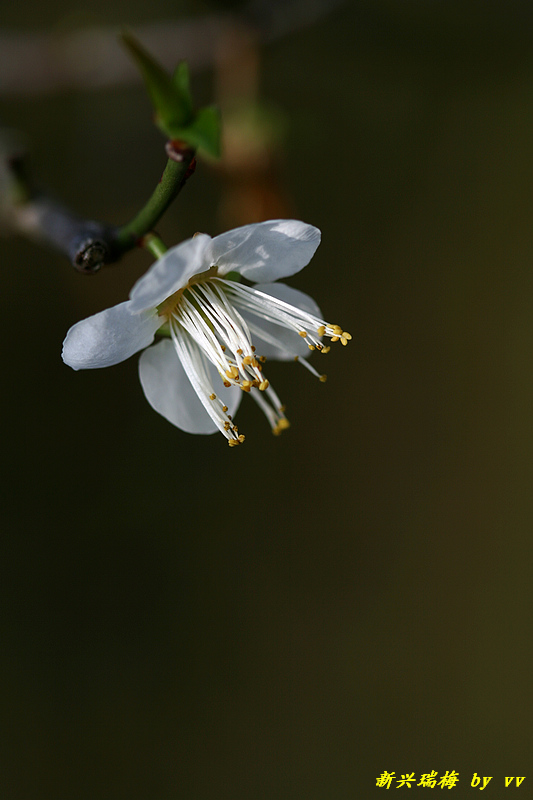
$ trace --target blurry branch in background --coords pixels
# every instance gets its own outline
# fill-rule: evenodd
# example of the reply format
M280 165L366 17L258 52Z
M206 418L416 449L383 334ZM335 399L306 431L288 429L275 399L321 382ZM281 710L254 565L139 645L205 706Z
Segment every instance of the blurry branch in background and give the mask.
M31 95L56 92L68 89L88 89L139 83L139 74L117 44L117 29L113 27L92 27L80 30L40 32L0 31L0 95ZM220 43L237 27L249 28L259 43L266 43L311 25L347 0L252 0L240 14L214 14L186 20L171 20L136 26L136 33L150 52L157 52L162 65L172 70L178 58L187 61L192 72L213 67Z
M222 182L221 200L218 214L219 227L223 230L263 220L296 216L282 179L284 137L289 124L282 111L260 99L260 46L252 31L242 26L233 28L219 43L215 72L216 100L222 114L222 159L213 166Z

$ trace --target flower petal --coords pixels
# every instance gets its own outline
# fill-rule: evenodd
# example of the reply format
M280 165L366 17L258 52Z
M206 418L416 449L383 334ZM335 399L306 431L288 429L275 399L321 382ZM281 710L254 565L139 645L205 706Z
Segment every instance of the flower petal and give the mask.
M218 266L221 276L234 270L251 281L272 281L295 274L308 264L320 243L321 233L316 227L296 220L271 220L265 222L247 225L222 234L213 239L210 247L212 264Z
M252 340L257 349L257 353L276 360L286 361L291 360L297 355L301 357L308 357L311 353L305 341L298 334L282 325L267 321L247 311L241 310L242 315L248 324L252 326ZM312 314L318 318L322 318L322 312L314 300L307 294L281 283L272 284L256 284L253 288ZM255 327L260 328L267 336L263 337L258 333L253 332ZM281 347L268 340L268 335L280 342Z
M131 314L131 304L127 301L98 313L77 323L70 328L63 343L62 357L64 362L75 370L106 367L122 362L138 351L148 346L153 341L155 332L161 326L161 320L154 311Z
M169 338L142 352L139 362L139 375L142 388L149 403L156 411L177 427L189 433L202 434L211 434L218 430L202 404L191 384L173 345ZM233 416L239 405L243 392L235 387L225 388L219 374L210 363L208 367L213 384L213 389L217 396L228 408L228 413Z
M156 307L175 292L184 287L192 276L208 269L212 265L207 261L206 256L211 239L207 234L199 234L185 241L167 251L136 283L130 292L131 310L137 312L147 309Z

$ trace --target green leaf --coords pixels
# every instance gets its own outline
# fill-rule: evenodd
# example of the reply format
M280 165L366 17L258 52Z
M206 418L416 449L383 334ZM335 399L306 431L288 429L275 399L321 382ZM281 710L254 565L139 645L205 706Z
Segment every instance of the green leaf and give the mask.
M186 61L181 61L176 68L172 77L174 84L180 93L184 100L188 102L189 108L189 115L192 116L193 112L193 105L190 84L189 68Z
M163 132L171 138L176 138L174 130L187 126L192 120L192 103L188 83L188 70L181 65L177 69L174 78L146 51L130 32L126 31L122 35L122 40L139 67L156 113L156 122Z
M123 42L138 65L144 80L155 110L155 121L159 128L172 140L179 140L194 149L200 148L209 156L217 159L220 155L220 144L221 126L219 110L214 107L207 107L194 112L190 88L189 69L185 61L179 63L172 76L147 52L131 33L125 31L122 35Z
M220 111L214 106L210 106L199 110L190 124L175 131L174 137L183 141L194 148L200 148L208 155L214 158L219 158L221 151L220 141L221 131Z

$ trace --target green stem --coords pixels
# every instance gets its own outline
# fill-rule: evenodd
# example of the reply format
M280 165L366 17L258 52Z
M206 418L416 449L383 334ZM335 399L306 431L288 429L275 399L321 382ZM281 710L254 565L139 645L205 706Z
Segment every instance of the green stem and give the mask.
M166 253L168 249L159 236L153 233L149 233L141 238L140 245L154 256L155 259L159 259Z
M116 232L116 243L120 251L128 250L133 246L152 229L183 187L192 167L194 156L194 150L181 150L182 161L179 161L169 158L162 176L154 192L140 212L128 223L118 228Z

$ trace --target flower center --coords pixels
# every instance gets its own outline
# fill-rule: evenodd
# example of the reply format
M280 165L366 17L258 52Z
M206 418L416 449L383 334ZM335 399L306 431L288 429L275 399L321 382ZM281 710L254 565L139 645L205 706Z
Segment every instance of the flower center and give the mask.
M171 338L191 383L204 407L218 428L226 437L230 446L235 446L244 440L228 412L228 407L217 395L209 375L208 364L212 364L218 372L225 388L234 387L251 394L268 418L274 433L279 433L289 425L280 401L262 373L265 357L257 355L248 326L240 313L228 300L224 282L217 277L217 267L212 268L193 277L185 287L172 295L158 309L159 314L166 317Z
M226 389L237 388L251 395L266 415L275 435L289 426L284 407L262 372L266 358L256 353L256 347L252 342L252 334L279 353L282 359L300 358L296 354L299 335L311 349L326 353L331 349L321 344L323 336L346 345L351 336L339 326L328 323L311 313L251 287L219 277L217 266L212 267L190 279L187 285L173 294L158 307L158 314L166 319L165 323L177 353L196 393L216 426L226 437L231 447L244 441L228 412L228 407L217 395L209 374L209 365L215 366ZM303 358L299 361L321 381L327 379ZM295 334L293 338L284 336L283 328Z
M218 272L218 268L212 265L209 269L195 275L191 278L186 286L181 288L171 295L158 306L158 316L169 318L176 309L184 292L185 292L193 285L217 276Z

